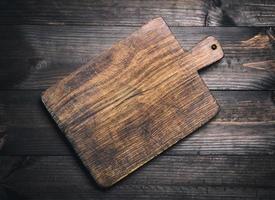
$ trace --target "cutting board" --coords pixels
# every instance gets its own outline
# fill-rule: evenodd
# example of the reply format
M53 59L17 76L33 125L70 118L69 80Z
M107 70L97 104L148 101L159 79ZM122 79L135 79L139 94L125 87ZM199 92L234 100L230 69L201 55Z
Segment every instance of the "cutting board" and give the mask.
M184 137L188 135L211 119L218 111L218 105L206 86L198 74L198 70L222 58L223 52L219 42L213 37L208 37L201 41L190 51L183 50L162 18L156 18L145 25L125 39L117 43L100 55L45 91L42 96L42 101L79 156L85 166L100 186L107 187L112 185L150 160Z

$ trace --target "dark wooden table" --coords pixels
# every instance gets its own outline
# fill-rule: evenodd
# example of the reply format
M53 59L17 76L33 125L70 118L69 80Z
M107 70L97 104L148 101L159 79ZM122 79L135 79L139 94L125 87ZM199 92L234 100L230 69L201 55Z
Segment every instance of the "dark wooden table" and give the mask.
M0 199L42 199L53 200L58 199L67 200L80 199L204 199L275 199L275 1L253 0L249 1L239 0L204 0L166 0L100 1L84 0L36 1L32 0L20 1L1 0L0 5L0 142L0 148L5 141L0 153ZM45 110L40 100L41 92L57 81L107 48L113 43L126 36L143 24L156 16L163 16L183 47L189 49L208 34L218 38L223 45L225 56L222 61L200 72L202 77L220 104L222 110L211 122L174 146L110 189L106 190L99 189L80 163L71 148Z

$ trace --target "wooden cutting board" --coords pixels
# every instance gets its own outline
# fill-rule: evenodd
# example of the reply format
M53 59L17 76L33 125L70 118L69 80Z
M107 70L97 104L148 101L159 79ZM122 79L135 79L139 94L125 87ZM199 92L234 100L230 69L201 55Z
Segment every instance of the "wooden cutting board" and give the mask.
M46 90L42 96L42 101L60 128L73 146L85 166L100 186L107 187L112 185L150 160L181 139L188 135L211 119L218 112L218 105L206 86L197 73L198 70L222 58L223 54L222 48L215 38L209 37L200 42L189 52L182 49L162 18L157 18L146 24L127 38L117 43L98 57L83 66L53 86Z

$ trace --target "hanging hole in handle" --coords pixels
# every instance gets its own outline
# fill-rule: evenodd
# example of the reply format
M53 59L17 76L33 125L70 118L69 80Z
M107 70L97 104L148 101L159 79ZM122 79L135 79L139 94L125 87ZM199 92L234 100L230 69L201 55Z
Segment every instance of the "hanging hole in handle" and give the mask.
M212 44L211 48L212 50L216 50L217 49L217 45L216 44Z

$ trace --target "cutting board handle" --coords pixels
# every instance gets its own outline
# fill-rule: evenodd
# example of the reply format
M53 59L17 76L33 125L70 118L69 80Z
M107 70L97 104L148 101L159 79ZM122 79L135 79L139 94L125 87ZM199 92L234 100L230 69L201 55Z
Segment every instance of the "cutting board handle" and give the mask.
M192 49L188 55L189 56L193 59L192 65L190 65L191 69L191 70L195 70L197 71L221 59L224 55L222 48L220 44L217 40L217 39L211 36L208 37L204 39L195 46Z

